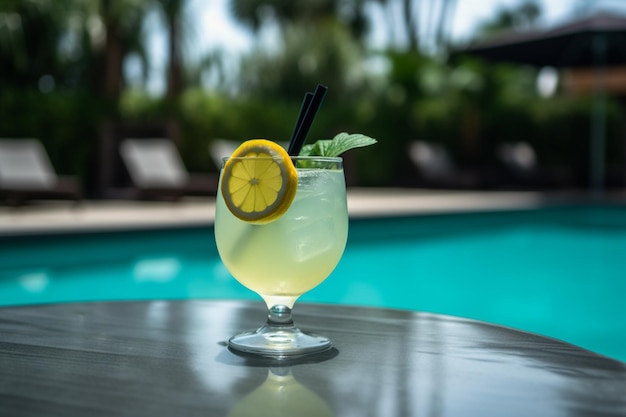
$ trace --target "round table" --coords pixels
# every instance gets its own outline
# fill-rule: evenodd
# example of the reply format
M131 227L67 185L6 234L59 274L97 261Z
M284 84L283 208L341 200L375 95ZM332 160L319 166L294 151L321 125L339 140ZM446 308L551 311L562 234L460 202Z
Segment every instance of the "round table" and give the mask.
M418 312L332 305L296 304L293 315L299 327L329 336L334 341L334 349L313 357L285 362L239 356L229 351L224 343L234 333L258 327L266 319L263 302L187 300L181 301L112 302L76 303L0 308L0 415L21 416L268 416L294 415L301 416L626 416L626 364L556 340L467 319Z

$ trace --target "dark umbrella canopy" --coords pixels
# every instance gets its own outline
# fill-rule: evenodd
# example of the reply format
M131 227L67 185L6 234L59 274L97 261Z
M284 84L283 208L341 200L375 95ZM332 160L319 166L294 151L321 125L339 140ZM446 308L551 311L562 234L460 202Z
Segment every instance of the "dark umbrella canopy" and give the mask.
M454 55L469 55L481 57L489 60L531 65L539 67L548 66L560 68L594 68L596 72L596 81L590 141L591 188L597 192L604 188L605 130L605 93L603 83L604 71L606 67L626 64L626 17L607 13L588 16L550 29L535 31L512 32L493 39L476 43L456 52Z
M483 57L490 60L505 61L536 66L571 67L593 67L599 65L613 66L626 63L626 17L602 13L575 20L551 29L536 31L513 32L499 36L495 39L475 43L457 53Z

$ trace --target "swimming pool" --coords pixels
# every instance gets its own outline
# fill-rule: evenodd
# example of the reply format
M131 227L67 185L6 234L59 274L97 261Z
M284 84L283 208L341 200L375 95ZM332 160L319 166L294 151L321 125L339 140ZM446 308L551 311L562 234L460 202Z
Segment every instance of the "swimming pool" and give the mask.
M348 248L333 275L318 287L302 297L302 301L378 306L426 311L478 319L558 338L624 361L626 357L626 210L619 206L575 206L535 210L431 215L408 217L351 220ZM240 285L227 272L218 257L211 227L128 232L80 233L34 237L7 237L0 239L0 305L9 305L94 300L209 298L261 299Z

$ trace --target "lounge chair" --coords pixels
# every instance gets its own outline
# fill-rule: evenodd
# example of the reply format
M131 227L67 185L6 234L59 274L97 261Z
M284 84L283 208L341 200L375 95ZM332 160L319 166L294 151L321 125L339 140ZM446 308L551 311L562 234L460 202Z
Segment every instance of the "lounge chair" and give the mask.
M222 165L222 161L224 157L230 156L233 152L241 143L233 140L223 139L213 139L209 145L209 153L214 164L217 169L220 170Z
M562 188L571 187L574 182L572 178L572 174L566 169L554 167L541 166L535 149L529 144L525 142L506 142L499 145L496 149L496 155L498 159L500 170L499 176L508 188L523 188L532 189L555 188Z
M174 143L170 140L165 138L150 138L148 139L124 139L120 146L121 157L139 197L143 199L177 199L185 195L214 195L217 190L217 174L189 174Z
M229 157L236 149L242 142L232 140L224 139L213 139L209 145L209 152L215 166L218 170L221 169L222 163L224 157ZM288 142L276 142L286 149L289 145Z
M409 142L408 149L409 158L417 172L416 177L412 183L416 186L430 188L465 189L478 188L480 185L480 180L475 172L460 170L454 164L452 159L447 151L442 145L419 140Z
M68 199L78 202L83 198L79 181L75 177L57 175L50 161L47 153L40 141L36 139L29 138L27 139L0 139L0 195L4 203L12 205L22 205L28 200L51 199Z
M498 158L506 167L511 169L512 171L521 173L522 175L531 172L537 168L537 159L535 151L529 144L525 142L510 143L506 142L499 145L497 149Z

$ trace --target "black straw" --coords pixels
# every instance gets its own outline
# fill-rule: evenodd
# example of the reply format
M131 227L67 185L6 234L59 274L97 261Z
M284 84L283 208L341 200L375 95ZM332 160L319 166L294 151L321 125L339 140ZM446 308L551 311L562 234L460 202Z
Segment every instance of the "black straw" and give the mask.
M311 93L307 93L305 96L289 146L288 153L293 156L299 154L304 144L306 138L312 125L314 119L322 103L327 91L327 87L318 83L315 92L311 98Z
M310 106L311 101L313 97L313 93L307 92L304 97L301 106L296 123L289 142L288 152L290 155L294 155L292 151L295 144L295 140L297 136L307 111Z

